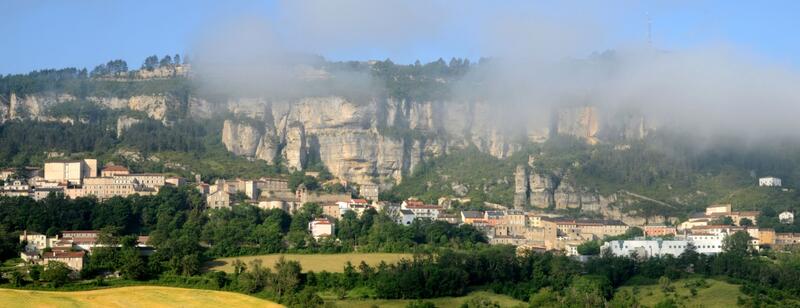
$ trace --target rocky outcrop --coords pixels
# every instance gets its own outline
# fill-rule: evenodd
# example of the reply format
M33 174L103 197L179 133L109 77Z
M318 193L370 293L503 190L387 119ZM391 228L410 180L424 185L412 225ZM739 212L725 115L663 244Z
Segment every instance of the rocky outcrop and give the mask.
M148 117L162 121L166 120L168 108L168 104L177 104L175 99L167 95L140 95L127 98L109 97L88 97L85 99L107 107L113 109L127 109L144 112Z
M18 96L14 93L9 93L6 97L0 96L0 123L12 119L40 119L44 121L56 121L48 117L46 110L51 106L65 102L75 100L75 97L67 94L41 93L43 94Z
M259 129L248 124L240 123L230 120L226 120L223 125L222 134L222 142L225 146L227 150L237 155L246 156L255 156L262 134Z
M293 123L289 125L285 135L285 145L281 154L284 161L285 161L288 168L293 171L302 171L305 165L308 153L308 149L305 130L302 124Z
M598 136L600 124L599 116L595 107L589 106L577 107L562 108L556 111L556 116L554 126L555 127L554 134L570 135L585 139L589 144L595 144L599 142Z
M120 138L125 130L138 123L142 121L141 120L134 118L133 118L126 116L121 116L117 119L116 130L117 138Z

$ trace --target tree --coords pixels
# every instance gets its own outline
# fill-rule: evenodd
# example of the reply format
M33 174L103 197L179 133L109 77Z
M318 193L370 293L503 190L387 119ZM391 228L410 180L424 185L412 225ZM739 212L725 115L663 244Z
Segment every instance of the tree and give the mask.
M588 241L581 244L577 247L577 250L580 255L599 255L600 253L600 248L601 250L600 243L597 241Z
M138 248L123 248L120 254L120 265L119 270L122 277L126 279L137 280L143 279L146 273L145 270L145 263L139 253Z
M238 276L246 271L246 267L247 268L244 262L239 259L234 259L236 260L232 261L232 265L234 269L234 275L237 276Z
M279 298L285 295L294 293L298 290L300 283L300 277L302 269L299 262L295 261L288 261L282 256L275 265L275 271L274 280L272 284L275 293Z
M754 224L752 220L748 218L741 218L739 222L739 225L742 226L753 226Z
M31 279L35 284L38 283L41 278L42 271L43 269L41 265L34 265L30 267L29 272Z
M738 231L734 233L725 237L723 241L723 251L731 254L737 256L744 256L749 252L750 248L749 244L750 240L750 235L745 231Z
M53 261L49 261L42 275L42 277L44 280L49 282L52 286L57 287L64 285L69 279L69 276L72 271L67 265L61 262Z
M175 65L179 65L182 64L181 57L179 54L175 54L173 58L173 62Z
M173 65L172 58L170 55L165 55L160 61L159 63L159 67L167 67Z
M142 66L142 69L151 70L151 71L155 69L158 65L159 64L159 60L157 56L153 55L146 58Z
M734 225L734 223L731 217L727 216L721 216L711 222L711 224L716 225Z

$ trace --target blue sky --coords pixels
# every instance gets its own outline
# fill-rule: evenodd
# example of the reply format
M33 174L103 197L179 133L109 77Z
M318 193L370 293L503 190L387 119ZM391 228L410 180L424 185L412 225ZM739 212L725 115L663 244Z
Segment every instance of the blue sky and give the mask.
M397 19L412 18L408 25L386 22L394 17L392 5L368 7L375 12L352 13L361 5L334 5L314 14L343 15L360 22L330 37L325 37L324 26L314 24L319 16L308 13L309 7L288 2L264 1L118 1L84 0L67 1L2 0L0 6L0 74L23 73L36 69L70 67L91 67L109 60L120 58L126 60L131 67L138 67L146 56L191 52L193 44L207 32L225 22L235 21L242 16L255 17L266 20L290 47L319 54L334 60L358 60L391 58L397 62L409 63L415 60L430 61L440 57L468 57L474 59L486 55L477 34L483 24L474 22L481 15L502 19L506 13L529 10L539 15L585 17L605 28L603 39L594 45L585 47L587 53L646 41L648 13L652 22L653 43L660 49L677 50L703 44L726 44L769 61L796 67L800 64L800 18L796 18L800 3L796 1L629 1L611 2L605 1L538 3L531 4L526 1L509 1L499 5L489 1L468 1L462 5L469 9L460 10L462 4L451 1L434 8L425 7L423 0L397 13ZM368 31L383 28L391 30L384 39ZM560 27L589 27L593 24L564 22ZM308 43L299 37L315 37L321 44ZM297 21L307 16L317 16L306 24ZM437 18L451 12L447 18ZM412 24L425 26L415 28Z

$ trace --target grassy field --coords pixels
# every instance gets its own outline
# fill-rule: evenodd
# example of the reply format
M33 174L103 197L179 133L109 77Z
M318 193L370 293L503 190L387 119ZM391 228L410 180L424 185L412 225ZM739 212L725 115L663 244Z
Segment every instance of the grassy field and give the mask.
M674 288L678 303L686 307L737 307L737 297L743 295L740 291L738 285L730 284L723 281L711 279L704 279L707 283L708 287L704 288L697 288L697 296L691 296L690 289L683 285L688 281L692 281L695 279L683 279L670 283ZM646 286L638 286L638 296L641 304L651 307L666 298L665 294L661 289L659 285L648 285ZM625 289L632 291L635 287L626 286L619 289Z
M438 307L459 307L465 302L471 298L477 296L482 296L499 303L501 307L527 307L527 303L520 301L504 295L500 295L483 291L476 291L462 297L446 297L422 300L434 303ZM409 303L416 301L414 300L382 300L378 299L366 300L333 300L326 298L326 302L330 301L336 304L337 307L357 308L382 307L404 307Z
M256 256L248 256L217 259L211 262L210 267L211 270L219 270L229 272L233 272L232 260L239 259L247 264L254 259L261 259L264 266L272 267L282 255L288 260L295 260L300 262L304 272L310 271L319 272L324 270L330 272L342 272L347 261L351 262L355 267L363 261L372 266L376 265L383 261L387 263L394 263L404 258L408 259L412 258L412 254L398 253L347 253L343 254L275 254Z
M237 293L204 290L148 286L138 286L86 291L66 292L37 291L0 289L0 306L9 308L22 307L284 307L276 303Z

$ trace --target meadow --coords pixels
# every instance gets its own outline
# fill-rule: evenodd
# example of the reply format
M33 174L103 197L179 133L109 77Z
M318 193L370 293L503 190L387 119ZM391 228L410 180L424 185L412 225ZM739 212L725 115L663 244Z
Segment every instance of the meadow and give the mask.
M372 266L376 266L382 261L389 263L395 263L402 259L411 259L413 255L405 253L344 253L342 254L274 254L255 256L248 256L224 258L214 260L210 262L209 270L215 270L227 272L233 272L232 262L237 259L242 261L247 264L256 259L262 260L264 266L271 267L282 256L289 260L299 261L304 272L312 271L317 272L325 271L332 272L342 272L347 261L350 261L355 268L363 261Z
M497 303L502 307L527 307L527 303L512 298L507 296L484 291L475 291L465 296L457 297L444 297L422 300L425 302L431 302L437 307L447 308L448 307L461 307L462 304L474 297L482 297ZM417 300L408 300L360 299L352 299L338 300L323 296L326 302L331 302L335 303L337 307L360 308L381 307L394 308L392 307L402 308Z
M705 282L705 286L699 287L694 287L696 291L696 295L692 295L690 286L700 280L699 278L688 278L674 281L669 284L675 291L666 293L662 289L660 285L628 286L621 287L620 290L627 290L635 293L639 299L641 304L650 307L654 306L668 297L672 297L679 305L687 307L707 307L711 308L716 307L737 307L737 297L743 296L738 285L728 283L723 281L712 279L703 279Z
M0 301L3 307L11 308L22 307L156 307L247 307L285 307L276 303L250 296L238 293L205 290L150 286L134 286L130 287L112 288L88 291L62 292L0 289Z

